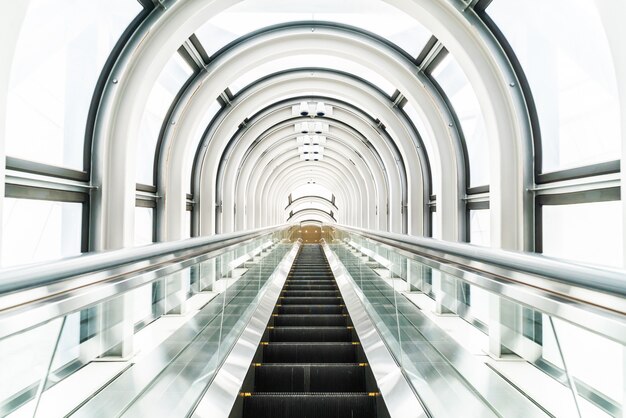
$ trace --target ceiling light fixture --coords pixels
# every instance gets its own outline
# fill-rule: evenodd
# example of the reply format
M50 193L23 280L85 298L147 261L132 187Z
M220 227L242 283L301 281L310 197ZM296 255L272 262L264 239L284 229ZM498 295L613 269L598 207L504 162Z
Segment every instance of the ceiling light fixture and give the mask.
M324 102L318 102L316 106L316 115L321 117L324 116L325 116L326 111Z
M299 111L301 116L308 116L309 114L309 106L307 102L305 101L304 101L300 103L300 106Z

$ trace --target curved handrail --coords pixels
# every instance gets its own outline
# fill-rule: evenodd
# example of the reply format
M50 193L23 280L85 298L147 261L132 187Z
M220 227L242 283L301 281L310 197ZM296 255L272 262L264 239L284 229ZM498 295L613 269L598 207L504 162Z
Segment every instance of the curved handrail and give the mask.
M50 262L44 262L25 266L0 269L0 295L54 283L72 277L118 267L122 265L178 253L182 256L186 252L196 252L201 249L205 251L213 251L261 236L268 233L280 230L283 226L277 226L262 228L250 231L216 235L205 237L198 237L180 241L157 243L141 247L124 249L95 253L89 253L78 256Z
M597 266L585 265L549 257L543 255L517 252L476 246L471 244L450 242L427 238L394 233L372 231L340 225L333 225L333 227L355 233L394 247L412 252L419 250L434 251L440 258L449 259L450 255L490 264L512 270L552 279L568 284L626 297L626 270Z

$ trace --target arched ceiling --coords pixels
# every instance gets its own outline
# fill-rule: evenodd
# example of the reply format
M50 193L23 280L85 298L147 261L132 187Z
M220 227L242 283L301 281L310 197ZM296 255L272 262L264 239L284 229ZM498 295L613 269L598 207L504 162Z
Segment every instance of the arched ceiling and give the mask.
M173 101L161 128L155 156L155 172L161 240L179 238L186 208L192 204L195 234L212 234L327 216L323 221L416 234L428 234L431 228L429 205L436 195L437 210L445 214L444 235L456 239L461 238L468 173L465 139L451 101L428 73L449 51L458 59L476 91L488 130L491 182L488 186L501 199L492 203L493 217L521 224L519 207L526 204L526 197L521 191L529 173L528 157L532 144L525 101L515 83L516 76L494 37L471 9L449 0L429 0L417 4L397 0L379 1L318 2L304 5L281 0L259 1L168 1L153 9L129 37L108 77L95 122L93 177L98 187L95 240L107 248L125 240L125 232L115 233L102 222L118 219L120 229L131 223L127 209L135 191L130 177L139 158L146 158L134 141L150 89L169 58L180 53L194 70ZM308 184L320 184L336 201L321 195L308 195L309 200L289 203L290 194ZM523 234L517 229L501 238L515 246ZM303 123L312 124L304 134ZM410 102L410 114L402 108Z

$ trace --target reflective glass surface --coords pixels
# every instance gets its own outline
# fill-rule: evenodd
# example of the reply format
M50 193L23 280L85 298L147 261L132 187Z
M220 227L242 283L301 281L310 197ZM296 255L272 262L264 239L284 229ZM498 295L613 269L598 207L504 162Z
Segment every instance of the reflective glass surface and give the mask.
M465 281L462 274L452 275L422 263L393 248L356 234L336 231L331 238L335 240L331 247L350 273L360 298L383 340L430 411L445 416L489 416L489 411L473 414L482 406L465 393L467 387L455 381L461 375L464 382L494 407L502 400L497 408L509 408L513 402L525 403L513 395L523 393L544 409L539 415L547 412L555 416L580 416L608 417L613 415L600 409L606 400L618 405L624 386L623 365L624 346L606 337L560 319L523 307L495 292L490 291ZM496 327L507 349L519 355L514 362L484 361L486 353L490 353L489 327ZM472 413L454 411L455 405L439 404L442 398L451 401L452 397L458 397L458 401L473 406ZM497 383L501 376L517 387L504 396L504 387ZM513 416L520 411L516 407L501 416ZM500 376L493 381L493 370ZM572 383L567 376L568 371L573 375Z
M530 84L540 123L542 142L542 171L546 172L586 165L620 158L620 109L616 79L612 57L602 22L594 2L582 0L498 0L489 5L488 11L511 45Z
M257 66L244 74L235 81L230 84L231 93L236 94L243 88L249 84L263 77L276 72L297 68L312 67L316 67L332 69L349 73L361 78L377 87L390 97L395 90L394 85L385 78L379 74L376 70L347 59L330 55L312 54L299 54L277 59L267 63ZM358 106L364 106L360 102Z
M45 417L70 415L80 417L109 416L184 416L191 410L243 331L264 293L265 286L277 266L292 246L276 244L285 231L269 234L224 249L225 253L162 277L80 312L72 313L27 330L0 339L0 415ZM92 361L115 350L123 335L117 331L130 326L134 348L131 363L122 358L115 362ZM210 291L198 296L205 302L190 309L193 292ZM226 268L220 268L220 259L231 261ZM188 315L181 315L183 304L187 305ZM178 315L158 318L165 313L174 313ZM245 261L253 262L242 268Z
M582 262L621 267L623 258L622 223L622 205L620 201L588 203L566 205L543 205L542 210L543 221L542 225L543 253L547 255Z
M470 243L483 246L491 246L490 227L490 209L482 209L480 210L470 210Z
M154 226L154 208L139 207L135 207L134 234L134 245L138 246L150 244L154 242L153 234Z
M421 24L403 12L383 2L372 0L317 0L313 2L302 2L287 0L248 0L234 6L214 17L200 28L196 33L209 55L213 54L225 45L243 35L267 26L297 21L330 21L355 26L374 33L397 45L415 58L426 43L430 35Z
M83 170L83 158L86 121L95 86L104 65L112 49L124 30L141 9L139 2L124 0L57 1L51 0L32 0L29 5L16 47L12 68L7 100L6 139L6 153L10 156L79 170Z
M291 193L292 197L292 201L304 196L320 196L328 200L332 200L332 192L324 186L317 184L305 184L298 187Z
M62 258L81 254L82 203L74 203L10 198L4 198L2 240L2 258L1 263L3 267Z
M454 58L449 53L444 60L433 70L432 74L447 96L460 122L468 154L470 178L469 183L471 187L489 184L490 180L489 164L490 156L484 121L479 103L475 92L462 69Z

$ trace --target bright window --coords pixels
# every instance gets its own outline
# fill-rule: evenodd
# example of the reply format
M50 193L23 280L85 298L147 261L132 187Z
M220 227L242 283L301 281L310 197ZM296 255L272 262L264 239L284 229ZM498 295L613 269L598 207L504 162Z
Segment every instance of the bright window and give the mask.
M543 242L543 254L582 262L620 267L622 266L622 205L620 201L601 202L561 205L546 205L542 206Z
M4 198L2 237L2 266L4 267L63 258L81 254L82 203L77 203L9 198Z
M529 82L538 113L541 130L543 167L542 171L546 172L586 165L620 158L620 112L615 74L611 55L600 17L593 2L585 0L508 0L493 2L488 11L511 44Z
M454 58L449 53L444 60L433 70L432 74L447 96L460 122L468 154L470 175L470 187L486 185L490 183L489 160L489 149L482 112L475 92L462 69Z
M330 21L355 26L374 33L397 45L415 58L431 36L417 21L407 14L392 6L376 0L317 0L313 2L301 2L290 0L247 0L228 9L213 18L199 29L196 34L210 56L227 44L241 36L267 26L297 21Z
M137 152L136 183L154 185L154 166L156 154L156 149L161 129L169 108L181 88L193 72L191 68L178 53L175 53L164 67L151 91L141 122Z
M154 242L153 236L154 222L153 224L154 208L139 207L135 207L134 238L134 242L135 246L139 246L149 244Z
M576 379L588 385L615 400L620 401L623 395L624 381L623 365L624 359L624 346L596 334L561 320L554 318L554 324L562 351L569 370ZM551 363L562 369L563 365L560 352L547 316L543 314L543 357Z
M347 59L329 55L309 54L299 54L277 59L258 66L247 72L231 83L230 89L233 94L237 94L238 92L249 84L263 77L279 71L289 70L294 68L313 67L327 68L345 72L352 74L365 80L382 90L390 97L396 89L394 85L384 77L376 70ZM358 106L363 108L363 104L359 102Z
M95 86L108 56L124 30L141 9L139 2L124 0L57 1L53 0L32 0L28 9L16 47L7 99L6 152L9 156L75 169L82 171L86 121Z
M328 200L332 200L332 192L325 187L318 184L305 184L297 187L292 193L292 200L295 200L301 197L306 196L319 196L324 198Z
M470 243L482 246L491 246L490 231L490 209L481 209L479 210L470 210Z

